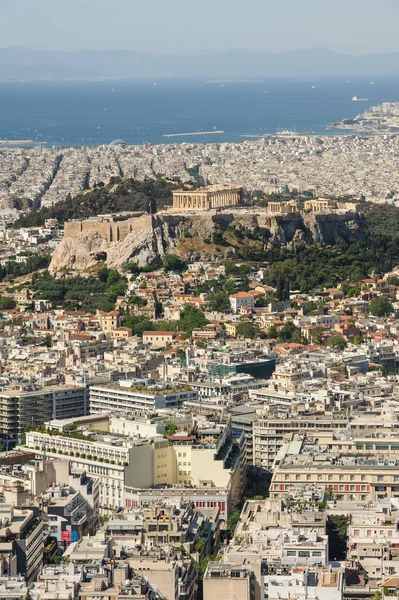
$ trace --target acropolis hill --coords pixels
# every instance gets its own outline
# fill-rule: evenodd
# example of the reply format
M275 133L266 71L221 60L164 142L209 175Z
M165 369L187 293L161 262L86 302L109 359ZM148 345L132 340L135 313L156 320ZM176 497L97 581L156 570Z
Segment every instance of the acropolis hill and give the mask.
M161 261L166 253L172 252L185 257L211 259L235 255L239 242L231 233L236 228L244 233L264 228L270 231L270 240L284 245L301 241L316 241L328 245L333 244L339 239L360 239L364 236L362 216L348 206L342 210L323 212L290 212L273 214L265 209L247 207L187 212L166 211L153 215L142 213L126 213L111 215L102 215L86 220L69 221L65 225L65 237L54 253L50 268L51 273L70 270L79 271L91 268L104 259L110 267L121 269L129 262L136 262L140 267ZM215 232L220 232L227 243L221 246L210 243Z

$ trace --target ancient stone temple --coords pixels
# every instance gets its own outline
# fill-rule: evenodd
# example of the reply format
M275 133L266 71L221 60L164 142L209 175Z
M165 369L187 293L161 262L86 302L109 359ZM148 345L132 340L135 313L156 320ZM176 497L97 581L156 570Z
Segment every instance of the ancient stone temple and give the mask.
M200 211L233 206L241 203L241 188L232 187L228 185L215 185L190 191L178 190L173 192L173 210L180 210Z

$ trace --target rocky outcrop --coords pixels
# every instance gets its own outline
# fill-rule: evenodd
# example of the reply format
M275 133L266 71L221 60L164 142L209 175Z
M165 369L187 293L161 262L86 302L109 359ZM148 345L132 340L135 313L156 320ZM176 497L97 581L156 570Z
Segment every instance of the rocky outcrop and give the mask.
M109 267L121 269L129 262L136 262L140 267L161 261L166 253L172 252L184 255L189 252L191 256L209 258L216 254L220 255L223 249L204 243L206 239L210 240L216 231L225 231L230 228L246 231L256 232L261 227L270 231L272 241L276 241L282 245L294 244L303 241L313 241L328 245L334 244L338 239L361 239L364 235L364 222L358 213L340 213L315 215L295 213L287 215L271 216L265 212L237 210L224 212L187 215L177 214L160 214L144 219L137 219L137 225L133 224L132 231L120 242L109 242L97 231L92 231L65 238L55 251L49 269L53 273L72 270L83 271L94 267L101 260L106 261Z

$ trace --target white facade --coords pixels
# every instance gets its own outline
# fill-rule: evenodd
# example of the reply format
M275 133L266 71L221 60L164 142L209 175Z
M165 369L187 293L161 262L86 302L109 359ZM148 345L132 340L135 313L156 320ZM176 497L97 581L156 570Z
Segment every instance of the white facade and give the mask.
M129 386L129 382L122 381L117 384L106 384L90 387L90 413L95 413L141 411L146 411L151 412L156 409L167 408L178 408L182 406L186 400L196 400L197 396L196 392L186 388L166 390L159 390L140 388Z

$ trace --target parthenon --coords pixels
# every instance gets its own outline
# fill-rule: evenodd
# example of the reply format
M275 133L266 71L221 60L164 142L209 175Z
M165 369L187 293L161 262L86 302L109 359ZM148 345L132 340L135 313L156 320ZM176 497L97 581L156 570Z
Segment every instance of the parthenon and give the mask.
M179 190L173 192L173 210L206 210L227 207L240 204L241 200L241 188L234 187L227 185L216 185L189 191Z

